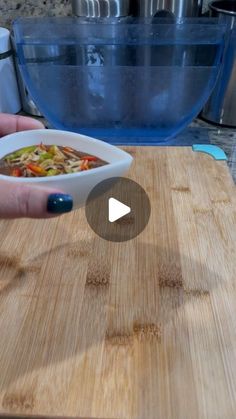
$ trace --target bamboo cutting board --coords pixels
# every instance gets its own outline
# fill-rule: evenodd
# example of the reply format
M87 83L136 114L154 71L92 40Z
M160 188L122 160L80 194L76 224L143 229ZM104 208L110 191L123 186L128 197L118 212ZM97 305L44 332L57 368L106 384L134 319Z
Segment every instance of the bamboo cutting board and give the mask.
M189 148L137 148L127 148L136 158L129 176L143 186L149 195L152 207L150 222L144 232L137 239L121 244L107 242L97 237L87 225L83 209L52 220L0 221L0 417L18 417L70 417L116 419L235 419L236 412L236 192L226 162L218 162L208 155L194 152Z

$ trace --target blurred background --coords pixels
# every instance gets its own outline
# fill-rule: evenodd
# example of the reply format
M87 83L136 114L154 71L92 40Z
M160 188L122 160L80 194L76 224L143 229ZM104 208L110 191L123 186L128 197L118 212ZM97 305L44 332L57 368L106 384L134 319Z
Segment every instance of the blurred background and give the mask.
M8 27L10 28L12 20L18 17L46 16L72 16L71 0L38 0L10 0L6 1L4 0L0 0L0 26ZM207 13L209 0L203 0L203 13Z

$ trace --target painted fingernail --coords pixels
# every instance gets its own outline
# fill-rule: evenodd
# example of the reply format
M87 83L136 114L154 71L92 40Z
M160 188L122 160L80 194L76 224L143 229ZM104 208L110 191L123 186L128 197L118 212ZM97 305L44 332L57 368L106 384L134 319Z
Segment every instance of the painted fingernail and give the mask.
M48 212L56 214L61 214L66 213L71 211L73 207L73 200L71 195L63 194L52 194L48 196L47 210Z

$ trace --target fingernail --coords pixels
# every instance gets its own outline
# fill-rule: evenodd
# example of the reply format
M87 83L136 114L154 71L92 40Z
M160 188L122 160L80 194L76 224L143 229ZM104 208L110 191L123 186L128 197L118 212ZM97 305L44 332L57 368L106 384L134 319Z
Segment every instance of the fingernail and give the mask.
M61 214L66 213L71 211L73 207L73 201L72 196L65 194L52 194L48 196L47 211L51 213L57 214Z

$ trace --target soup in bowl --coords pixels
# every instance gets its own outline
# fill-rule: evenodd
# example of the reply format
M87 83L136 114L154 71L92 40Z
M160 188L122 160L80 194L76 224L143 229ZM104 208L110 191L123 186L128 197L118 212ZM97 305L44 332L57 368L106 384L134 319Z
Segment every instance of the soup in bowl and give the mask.
M132 163L132 157L124 151L116 147L102 141L82 135L65 131L40 129L42 130L33 130L14 133L6 136L0 140L0 180L6 180L19 183L26 183L35 185L35 187L55 187L61 189L66 193L72 195L75 209L85 205L88 196L92 189L100 182L109 178L122 177L128 170Z

